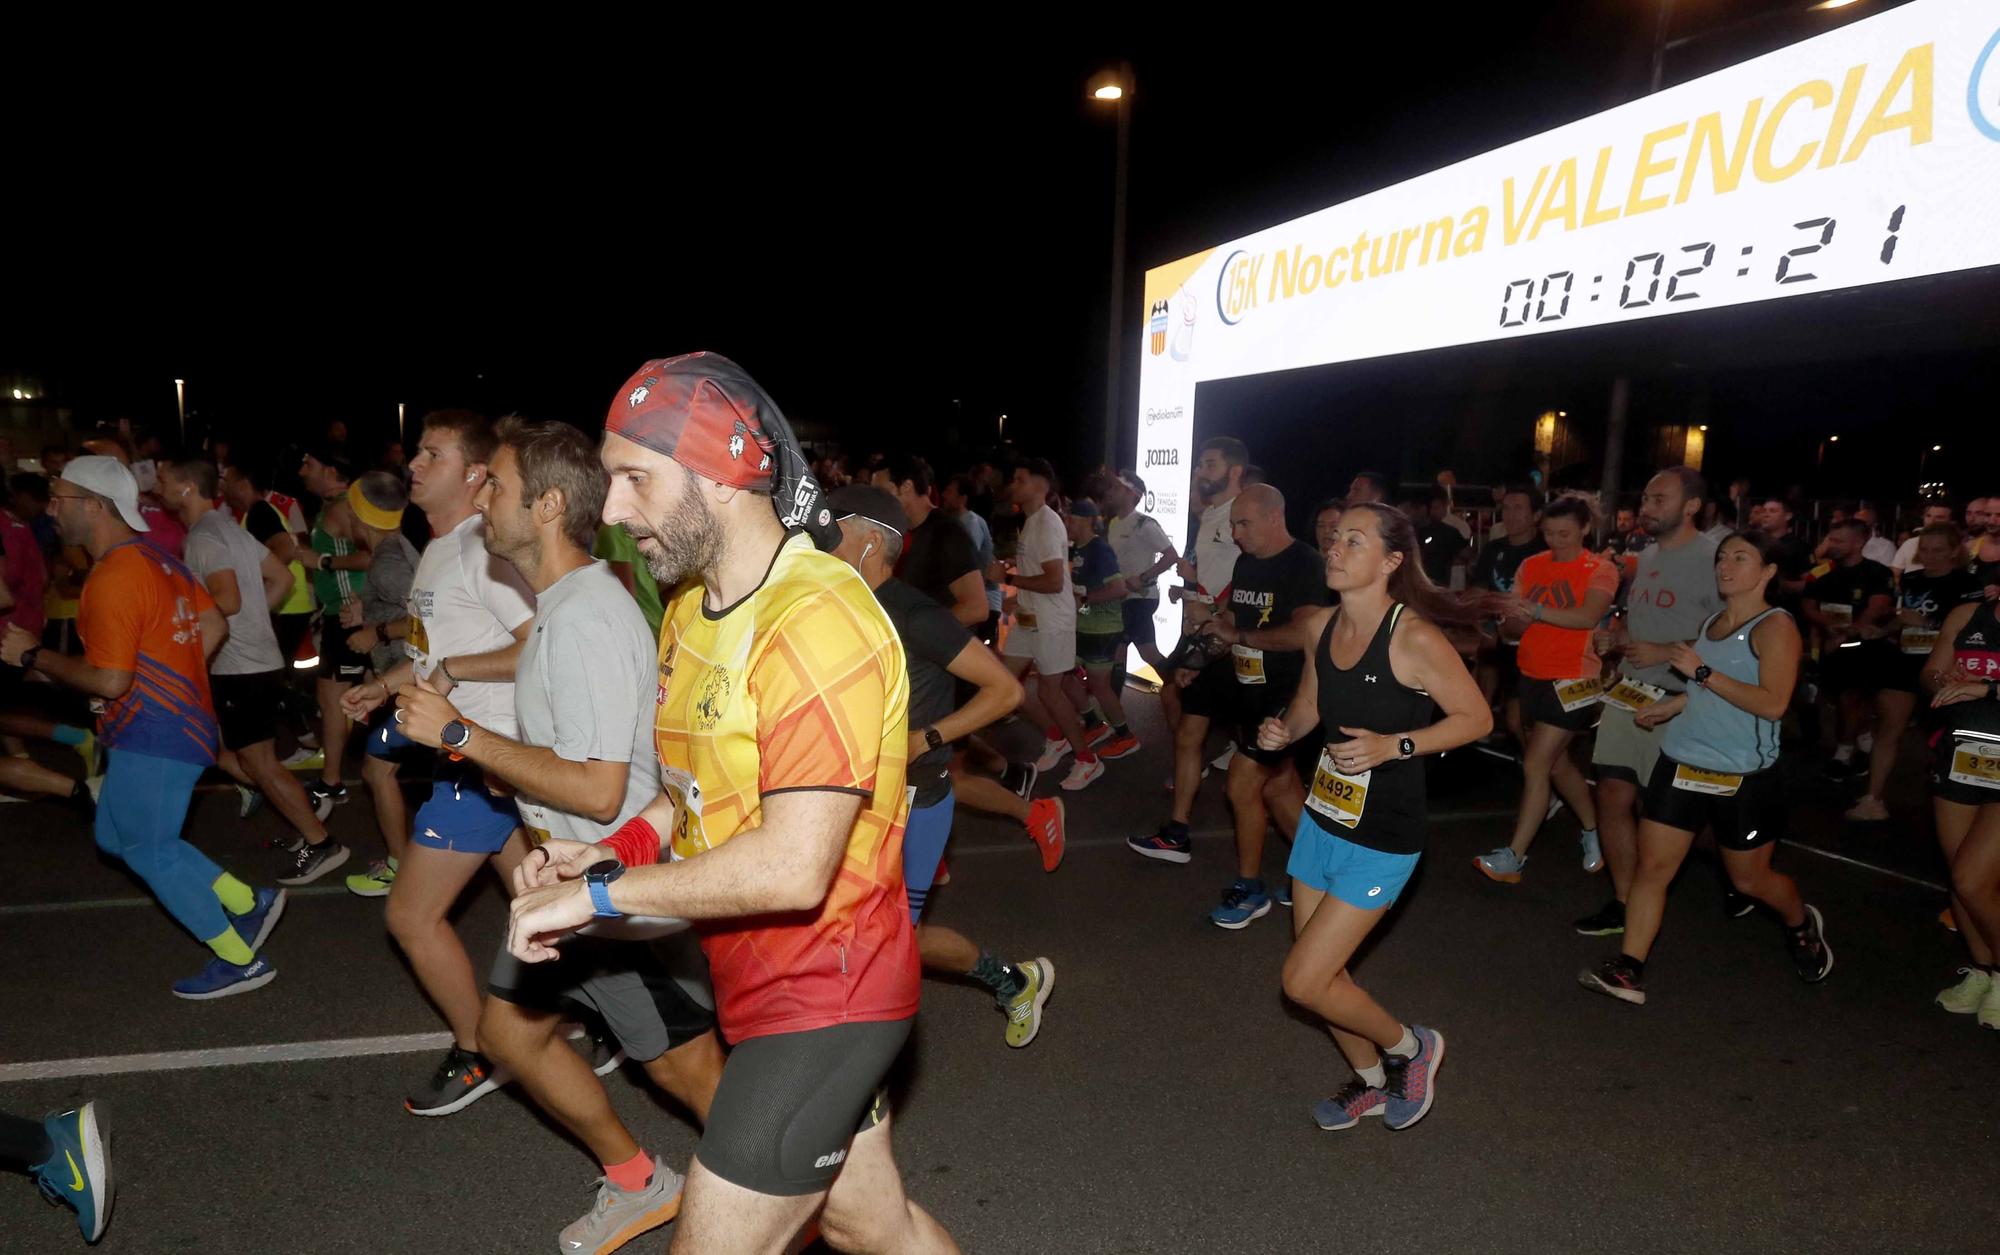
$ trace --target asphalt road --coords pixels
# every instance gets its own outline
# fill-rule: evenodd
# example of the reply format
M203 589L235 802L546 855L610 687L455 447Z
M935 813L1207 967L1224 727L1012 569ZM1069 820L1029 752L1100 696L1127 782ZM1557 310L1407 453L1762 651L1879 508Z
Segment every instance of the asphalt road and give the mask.
M933 917L1010 956L1048 955L1059 973L1041 1038L1023 1052L1006 1049L994 1004L976 988L932 981L901 1078L895 1139L909 1189L972 1251L1988 1251L2000 1224L1992 1171L2000 1145L2000 1037L1930 1005L1963 955L1935 919L1943 896L1917 882L1942 877L1916 791L1893 794L1896 823L1852 831L1839 821L1840 791L1798 772L1794 836L1832 854L1886 865L1894 876L1795 848L1779 855L1825 913L1838 965L1827 983L1809 988L1792 976L1774 920L1722 918L1714 863L1698 855L1678 883L1642 1009L1584 993L1574 975L1611 947L1569 929L1605 890L1577 868L1573 820L1551 822L1519 887L1486 883L1468 859L1503 840L1512 793L1507 765L1461 754L1437 778L1431 852L1410 891L1355 969L1393 1012L1448 1036L1435 1110L1415 1129L1319 1132L1307 1111L1347 1078L1327 1034L1285 1006L1277 982L1290 931L1281 911L1233 933L1204 918L1231 873L1218 780L1203 791L1194 864L1176 868L1137 859L1121 843L1165 813L1166 746L1145 697L1133 697L1147 748L1070 803L1070 855L1052 876L1017 829L963 812ZM51 803L0 806L0 953L0 1110L32 1115L94 1097L109 1111L121 1189L105 1252L499 1252L552 1250L558 1229L588 1207L597 1166L508 1089L443 1120L408 1117L399 1098L433 1067L436 1051L203 1067L231 1048L432 1034L441 1029L382 930L381 907L326 884L296 895L268 950L281 975L262 992L201 1005L173 999L167 987L205 958L123 870L99 857L79 822ZM269 882L274 817L239 821L232 792L205 792L190 822L192 838L245 878ZM71 1214L43 1205L26 1179L0 1178L0 1252L62 1252L78 1242ZM682 1164L697 1134L630 1069L610 1079L614 1099L647 1146ZM195 1051L163 1070L21 1081L19 1064ZM482 882L458 920L479 967L498 939L502 896ZM360 788L334 821L361 864L378 849ZM1276 875L1287 847L1274 838L1266 860Z

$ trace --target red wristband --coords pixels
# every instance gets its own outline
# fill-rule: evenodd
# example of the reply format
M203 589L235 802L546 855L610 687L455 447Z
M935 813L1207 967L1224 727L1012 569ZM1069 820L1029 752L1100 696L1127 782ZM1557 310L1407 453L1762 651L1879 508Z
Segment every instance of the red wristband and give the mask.
M630 868L659 862L660 840L655 828L642 817L635 816L624 824L619 830L603 842L616 853L620 861Z

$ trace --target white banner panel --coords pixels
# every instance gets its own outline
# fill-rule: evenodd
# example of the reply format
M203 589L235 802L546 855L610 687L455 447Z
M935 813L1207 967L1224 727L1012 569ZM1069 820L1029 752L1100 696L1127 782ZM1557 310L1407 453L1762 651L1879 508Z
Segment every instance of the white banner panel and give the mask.
M1136 465L1152 493L1151 511L1175 538L1185 537L1195 391L1198 382L1753 303L2000 264L2000 6L1989 0L1923 0L1147 272ZM1162 633L1178 625L1178 610L1162 607Z

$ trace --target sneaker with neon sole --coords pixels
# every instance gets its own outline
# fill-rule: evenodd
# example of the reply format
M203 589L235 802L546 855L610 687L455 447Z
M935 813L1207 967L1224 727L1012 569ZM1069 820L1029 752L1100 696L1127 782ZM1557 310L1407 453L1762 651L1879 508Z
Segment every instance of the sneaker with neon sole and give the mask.
M352 894L366 898L387 897L396 877L399 860L390 858L372 862L366 872L345 877L345 885Z
M1502 847L1474 859L1475 867L1490 879L1500 883L1516 884L1520 882L1526 860L1508 847Z
M591 1210L564 1229L559 1236L559 1250L566 1255L606 1255L677 1218L685 1180L656 1157L651 1180L645 1188L637 1191L622 1190L605 1177L596 1178L597 1192Z
M1936 1004L1952 1014L1974 1014L1978 1012L1989 990L1995 983L1989 973L1977 967L1962 967L1957 970L1962 978L1957 984L1938 993L1935 998Z
M1022 1048L1031 1043L1039 1033L1044 1006L1053 989L1055 975L1052 963L1045 957L1015 963L1015 969L1026 979L1024 986L1011 997L996 997L996 1001L1008 1019L1005 1036L1008 1047Z
M76 1109L49 1115L42 1124L53 1149L48 1159L28 1169L41 1193L49 1200L75 1209L83 1239L94 1244L104 1233L112 1211L115 1191L111 1168L109 1140L103 1128L97 1103L87 1102Z

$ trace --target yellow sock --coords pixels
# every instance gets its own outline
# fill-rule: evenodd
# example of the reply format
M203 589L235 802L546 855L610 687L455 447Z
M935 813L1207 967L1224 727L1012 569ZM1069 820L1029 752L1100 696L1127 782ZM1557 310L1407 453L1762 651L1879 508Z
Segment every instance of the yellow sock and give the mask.
M252 910L255 904L255 895L251 888L225 871L212 883L212 890L225 909L232 915L243 915Z
M239 966L245 966L254 961L254 954L232 926L216 937L207 940L206 943L218 957L229 963Z

